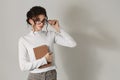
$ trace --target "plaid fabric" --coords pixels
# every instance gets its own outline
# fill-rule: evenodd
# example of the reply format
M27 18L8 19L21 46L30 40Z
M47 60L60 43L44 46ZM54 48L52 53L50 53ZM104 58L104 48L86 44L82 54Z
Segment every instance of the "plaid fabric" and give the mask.
M50 70L50 71L39 73L29 73L28 78L27 80L57 80L57 75L56 70Z

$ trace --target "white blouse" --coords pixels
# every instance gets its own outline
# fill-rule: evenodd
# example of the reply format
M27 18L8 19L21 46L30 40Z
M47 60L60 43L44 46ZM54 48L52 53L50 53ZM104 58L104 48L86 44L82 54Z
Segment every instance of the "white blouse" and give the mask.
M49 47L50 51L54 53L53 46L54 48L54 43L56 43L63 46L70 47L75 47L76 45L76 43L72 37L62 29L60 29L60 32L48 31L49 32L44 31L40 30L42 31L35 31L34 34L32 30L27 34L19 38L18 45L19 61L20 69L23 71L30 71L32 73L39 73L54 69L56 69L55 60L54 60L55 55L53 55L53 59L54 58L52 64L53 62L52 66L45 68L39 69L38 67L43 65L46 64L47 64L46 58L44 57L43 57L40 59L38 59L36 60L33 49L34 48L41 45L47 45Z

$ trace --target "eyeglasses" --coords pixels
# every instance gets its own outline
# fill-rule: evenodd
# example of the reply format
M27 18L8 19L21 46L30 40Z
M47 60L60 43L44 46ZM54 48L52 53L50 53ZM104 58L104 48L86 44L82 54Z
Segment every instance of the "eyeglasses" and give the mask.
M35 18L37 19L33 19L34 23L37 25L39 25L43 23L44 24L48 24L48 20L46 19L45 19L41 21L40 20L39 18Z

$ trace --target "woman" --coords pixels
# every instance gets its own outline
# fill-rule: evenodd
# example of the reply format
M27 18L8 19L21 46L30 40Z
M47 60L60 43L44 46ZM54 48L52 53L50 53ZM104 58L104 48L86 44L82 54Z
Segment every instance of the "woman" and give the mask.
M71 36L62 29L61 28L58 21L56 20L48 20L47 14L45 8L44 8L40 6L34 6L28 11L26 15L27 17L26 21L32 28L29 33L25 35L20 37L19 40L18 44L19 60L20 69L23 71L28 71L30 72L28 76L28 80L57 80L56 74L57 76L56 70L56 66L54 60L54 53L53 49L54 43L56 43L63 46L70 47L74 47L76 46L76 42L73 40ZM34 49L35 48L42 45L47 45L49 49L49 51L46 55L39 59L37 59L35 58ZM45 27L47 28L48 24L56 30L54 31L44 30L44 31L42 30L44 26ZM48 64L48 63L52 63L52 65L48 66L49 67L39 68L42 66ZM50 53L52 52L53 54Z

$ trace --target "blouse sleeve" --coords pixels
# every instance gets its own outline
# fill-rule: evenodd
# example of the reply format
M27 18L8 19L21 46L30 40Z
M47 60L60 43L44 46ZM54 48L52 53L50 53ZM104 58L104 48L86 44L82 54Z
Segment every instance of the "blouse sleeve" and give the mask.
M23 40L24 39L20 38L18 43L18 47L19 59L19 65L21 70L24 71L29 71L34 69L37 68L42 65L47 64L46 58L44 57L35 61L29 62L31 61L28 61L27 57L28 55L27 50L24 44L23 45Z
M70 47L75 47L76 45L76 43L74 39L66 32L62 29L60 29L60 32L56 32L55 35L55 43L56 43L63 46Z

